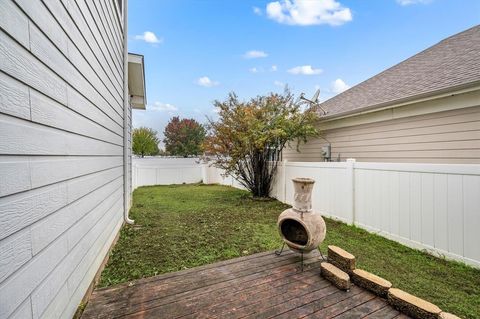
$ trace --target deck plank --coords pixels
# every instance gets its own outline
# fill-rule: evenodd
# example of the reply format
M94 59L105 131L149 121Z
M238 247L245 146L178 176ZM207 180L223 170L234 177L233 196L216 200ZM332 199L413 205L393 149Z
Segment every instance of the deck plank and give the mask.
M376 297L366 302L348 310L335 317L336 319L340 319L359 318L366 316L386 307L388 305L387 301L378 297Z
M349 292L342 291L338 289L332 294L325 296L321 296L317 298L314 296L308 299L304 298L300 298L297 300L293 300L283 307L287 311L275 316L275 318L280 318L284 319L293 318L301 318L305 317L330 306L337 303L347 299L352 298L356 295L364 291L358 287L354 286ZM260 316L256 318L262 318ZM270 315L266 317L270 317Z
M348 292L340 291L320 276L319 258L306 259L305 271L300 271L300 256L288 251L278 257L271 252L256 254L181 271L138 280L112 287L95 290L82 316L83 319L98 318L209 318L297 318L306 316L310 318L328 318L336 316L340 318L358 318L368 316L368 318L394 317L400 314L383 300L359 287L355 286Z
M339 302L317 311L304 318L314 318L321 319L332 318L347 311L375 298L375 295L367 291L363 291L358 294L349 298L347 298Z
M275 311L275 307L288 302L292 299L312 293L317 293L321 290L323 294L333 293L333 286L327 282L322 282L317 285L309 285L308 287L304 287L296 285L288 285L279 293L275 293L267 298L258 299L253 303L246 305L242 305L242 307L237 307L221 313L221 316L215 316L217 317L230 318L234 319L235 318L254 317L258 316L264 311L268 311L271 313Z
M365 317L365 319L390 319L394 318L400 314L397 310L387 305L383 308L379 309L379 310L372 313Z

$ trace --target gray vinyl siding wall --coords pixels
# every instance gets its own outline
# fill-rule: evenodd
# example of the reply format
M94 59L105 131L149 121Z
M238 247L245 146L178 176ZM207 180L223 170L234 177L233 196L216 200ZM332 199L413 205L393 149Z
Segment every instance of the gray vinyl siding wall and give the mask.
M109 249L123 222L123 29L113 1L71 0L0 0L0 237L0 318L71 318Z
M345 127L324 131L323 136L331 143L332 151L332 160L344 161L348 158L354 158L358 161L365 162L395 162L428 163L480 164L480 106L472 107L459 109L367 124ZM301 146L299 153L292 149L284 149L282 158L291 161L323 161L321 154L321 147L327 144L326 139L316 138Z

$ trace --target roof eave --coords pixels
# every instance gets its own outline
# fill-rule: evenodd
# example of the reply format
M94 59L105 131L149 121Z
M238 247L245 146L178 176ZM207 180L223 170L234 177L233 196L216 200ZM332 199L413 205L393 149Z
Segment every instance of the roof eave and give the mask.
M424 93L411 96L404 98L365 107L356 108L356 109L329 115L321 116L319 120L320 121L334 120L378 111L407 105L440 98L448 96L458 95L459 94L477 90L480 90L480 80L478 81L472 82L439 90Z
M139 54L129 53L128 56L128 80L129 92L131 99L130 103L133 109L140 109L145 110L147 102L146 99L145 70L144 72L144 56Z

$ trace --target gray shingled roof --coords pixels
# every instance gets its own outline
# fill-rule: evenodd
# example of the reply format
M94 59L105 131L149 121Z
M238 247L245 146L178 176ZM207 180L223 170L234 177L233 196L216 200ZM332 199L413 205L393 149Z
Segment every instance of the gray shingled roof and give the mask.
M480 24L467 30L452 36L392 67L353 87L346 91L322 103L321 106L328 111L327 117L382 107L419 97L428 96L441 92L476 84L480 84Z

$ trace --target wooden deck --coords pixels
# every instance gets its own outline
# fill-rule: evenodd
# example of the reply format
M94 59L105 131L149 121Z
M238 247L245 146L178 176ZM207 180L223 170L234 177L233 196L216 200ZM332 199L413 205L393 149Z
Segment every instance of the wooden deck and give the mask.
M275 256L272 252L256 254L182 271L139 280L129 283L96 290L93 294L83 314L82 318L209 318L348 318L408 318L389 306L386 301L354 285L349 292L341 291L319 276L319 259L307 259L304 271L300 271L300 257L287 250L280 256Z

